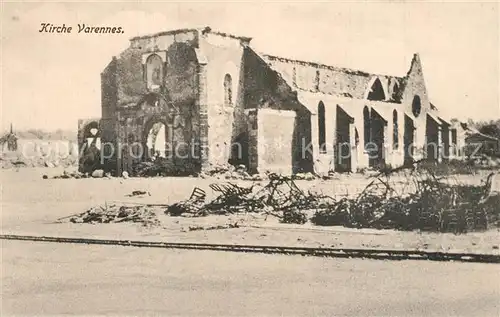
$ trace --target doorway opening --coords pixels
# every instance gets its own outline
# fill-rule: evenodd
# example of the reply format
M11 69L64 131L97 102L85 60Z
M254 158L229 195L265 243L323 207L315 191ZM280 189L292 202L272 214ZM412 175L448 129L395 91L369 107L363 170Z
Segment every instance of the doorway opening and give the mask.
M404 126L404 165L407 166L413 164L414 160L414 134L415 128L413 120L407 115L405 115Z
M352 172L352 156L351 147L352 149L350 130L350 125L354 123L354 119L350 116L339 106L337 106L336 113L336 138L334 155L335 167L335 171L342 172Z
M167 132L165 124L161 122L157 122L153 124L147 130L147 134L144 154L145 154L147 160L155 160L159 158L167 158Z

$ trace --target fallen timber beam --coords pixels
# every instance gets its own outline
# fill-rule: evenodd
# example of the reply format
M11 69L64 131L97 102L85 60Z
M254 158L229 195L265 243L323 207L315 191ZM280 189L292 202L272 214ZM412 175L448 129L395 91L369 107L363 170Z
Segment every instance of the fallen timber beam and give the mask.
M195 243L148 242L144 241L119 240L76 238L40 236L10 235L1 234L0 239L5 240L11 240L81 244L106 245L140 247L173 249L204 250L234 252L295 255L325 257L340 258L359 258L385 260L420 260L443 261L469 262L486 263L500 263L500 255L492 254L460 253L434 252L415 250L400 250L332 248L293 247L277 246L253 245L219 244Z

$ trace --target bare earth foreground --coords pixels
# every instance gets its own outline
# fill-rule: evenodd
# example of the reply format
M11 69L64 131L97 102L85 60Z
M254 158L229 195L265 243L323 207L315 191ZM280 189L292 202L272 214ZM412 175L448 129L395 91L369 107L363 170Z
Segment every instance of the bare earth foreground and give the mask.
M184 316L410 316L500 316L500 271L497 265L490 264L412 261L381 261L199 251L174 250L0 240L2 249L1 316L57 315ZM414 249L487 253L498 253L499 231L464 235L430 234L384 230L355 230L338 227L323 228L310 225L296 226L281 224L275 219L265 219L261 216L246 215L193 218L161 216L162 228L148 229L127 223L94 225L53 222L58 218L82 212L91 207L116 201L125 202L172 203L186 198L195 186L207 189L212 180L185 178L124 179L41 179L44 172L53 177L61 172L51 169L20 169L1 172L1 228L3 234L22 234L73 237L83 237L157 241L369 248ZM305 189L312 187L329 194L344 190L351 192L361 189L365 180L361 178L346 182L305 182L298 184ZM239 222L240 228L211 230L188 230L192 227L204 227ZM149 191L152 195L145 198L129 198L125 196L135 190Z
M17 170L1 170L1 228L3 234L10 234L97 238L151 241L182 242L203 242L225 244L279 245L288 246L399 249L415 249L433 251L464 252L490 254L499 254L500 235L498 230L461 235L424 233L366 229L357 230L340 227L324 227L314 226L309 223L302 225L281 224L276 218L253 214L191 218L165 216L162 211L158 215L162 223L161 227L151 229L128 223L106 224L96 224L53 223L59 218L81 213L92 207L106 204L147 203L170 204L188 198L195 185L207 191L208 199L212 193L208 186L216 180L212 179L180 178L84 179L42 179L42 175L46 174L50 177L61 174L63 170L26 168ZM309 189L330 195L359 192L371 180L359 175L355 175L347 179L324 181L301 181L297 183L304 191ZM126 196L135 190L148 191L151 195L143 198ZM482 177L465 176L463 182L479 184ZM210 230L205 230L219 226L226 226L238 223L238 228ZM243 182L243 186L249 186L250 182Z
M93 246L50 243L38 243L2 240L2 316L19 315L45 315L50 316L70 314L82 315L161 316L380 316L498 316L500 312L499 270L497 265L411 261L386 261L314 258L278 255L241 254L203 251L178 251L109 246Z

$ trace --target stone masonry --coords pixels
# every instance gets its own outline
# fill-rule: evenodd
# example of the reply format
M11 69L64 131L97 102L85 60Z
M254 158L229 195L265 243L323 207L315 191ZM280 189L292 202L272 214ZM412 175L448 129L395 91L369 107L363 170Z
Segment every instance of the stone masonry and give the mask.
M438 161L448 158L457 151L450 150L452 137L457 133L429 101L419 55L415 54L407 74L403 77L372 74L360 71L260 54L250 47L251 39L213 31L209 27L201 29L186 29L169 31L132 38L129 47L111 61L101 74L102 98L102 117L96 120L80 121L79 132L81 144L88 129L86 122L99 128L102 167L111 173L133 172L136 164L161 158L173 175L196 174L215 165L244 164L251 173L274 172L285 174L304 172L354 172L364 168L380 168L388 165L397 166L422 158Z

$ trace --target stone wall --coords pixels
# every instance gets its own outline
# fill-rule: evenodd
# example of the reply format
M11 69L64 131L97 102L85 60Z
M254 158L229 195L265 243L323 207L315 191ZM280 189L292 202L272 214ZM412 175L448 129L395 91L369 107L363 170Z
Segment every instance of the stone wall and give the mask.
M350 165L353 170L369 166L368 154L365 150L363 109L367 107L371 113L377 113L386 122L378 127L383 133L383 152L386 163L395 166L403 164L403 144L405 114L414 121L417 152L416 159L422 158L426 137L426 115L431 109L419 57L415 54L406 77L380 75L320 64L258 54L248 46L250 39L214 32L209 29L186 29L133 38L130 47L113 59L101 75L103 118L101 130L106 141L123 144L144 143L147 138L147 128L155 122L163 122L166 126L166 141L185 158L172 157L172 166L197 171L211 164L244 164L255 170L271 166L282 165L294 172L319 171L323 173L332 170L337 133L336 121L339 109L354 121L349 125L349 140L353 157ZM284 163L285 157L278 153L266 154L257 148L275 140L286 139L285 143L290 145L290 166ZM325 107L326 153L319 150L317 110L320 101ZM161 76L163 82L151 84L152 72L145 72L148 60L153 54L162 61ZM111 159L116 161L117 171L130 168L143 158L118 157ZM396 111L398 126L397 140L398 148L394 147L393 111ZM283 120L283 129L278 129L277 120ZM419 110L415 111L415 101L418 96ZM188 150L178 148L180 144L188 146ZM372 97L376 89L378 98ZM342 130L347 133L347 126Z
M314 63L283 58L269 55L263 55L264 59L270 64L270 66L280 72L285 80L292 86L304 91L315 92L319 92L324 94L348 97L359 99L366 99L368 90L372 85L376 79L381 81L385 96L385 100L399 102L399 88L403 79L402 77L371 74L360 71Z
M258 172L272 172L285 175L291 175L294 171L294 155L296 150L294 142L294 132L296 128L296 112L292 111L268 109L259 109L257 119L259 123L258 140Z
M311 113L309 109L299 101L297 93L282 76L282 74L273 69L267 64L265 60L251 49L247 47L244 51L244 63L243 67L244 75L244 81L243 104L246 109L254 109L268 111L284 111L283 113L290 111L295 112L294 127L290 139L292 143L291 162L293 172L311 172L313 167L312 160L313 160L312 151L309 150L311 142ZM266 140L271 140L272 131L275 131L275 137L278 139L283 137L279 131L270 129L266 133ZM250 161L259 161L259 168L265 168L265 161L255 159L250 152ZM261 127L264 123L259 122L259 140L261 140ZM286 123L289 116L284 119Z
M115 57L112 60L103 71L101 74L101 100L102 118L110 118L114 116L118 102L117 72L117 61Z
M312 140L315 171L323 173L332 169L332 163L336 133L336 107L339 106L354 119L354 125L358 135L358 146L352 147L356 168L361 169L369 166L369 157L365 149L363 108L367 107L370 112L375 111L381 115L387 122L384 133L384 147L385 163L394 166L399 166L403 164L404 158L404 118L406 113L413 121L416 129L414 132L415 138L414 144L416 148L415 159L423 158L426 135L427 115L431 110L419 57L415 55L408 73L405 78L374 75L368 75L362 72L340 71L339 69L308 63L279 59L270 59L275 62L272 67L276 69L283 69L283 77L293 82L298 89L298 100L311 111ZM318 137L319 128L318 123L318 106L320 102L324 104L325 110L326 153L322 153L319 148ZM394 96L385 100L368 100L367 96L373 84L378 78L381 82L386 96ZM337 84L331 84L331 90L321 84L321 70L337 74L326 77ZM313 89L314 79L312 74L315 69L320 71L319 89ZM394 125L393 114L395 110L397 115L397 147L394 147ZM416 95L420 98L420 107L418 115L414 115L413 102ZM306 73L298 69L309 69ZM345 93L348 86L350 90L349 94Z
M244 111L243 94L244 90L243 77L243 47L240 39L209 33L200 35L200 50L206 60L206 75L208 130L209 163L219 165L228 163L232 158L237 163L247 164L243 153L237 154L238 146L246 147L241 137L246 137L247 131ZM226 77L230 79L230 83L226 88L225 81ZM236 155L231 155L232 151Z
M134 165L144 160L144 154L148 153L146 142L149 129L156 121L166 124L166 140L171 151L170 164L177 170L183 169L193 171L199 170L201 161L200 118L199 97L199 65L196 51L198 43L191 30L185 36L179 33L137 38L131 40L131 45L109 64L102 76L103 96L103 116L108 122L105 127L107 140L114 143L116 157L109 160L116 163L116 172L120 174L122 170L131 171ZM151 84L145 74L148 58L153 54L162 60L161 74L156 74L161 80L156 86ZM137 145L142 146L140 151L136 150Z

